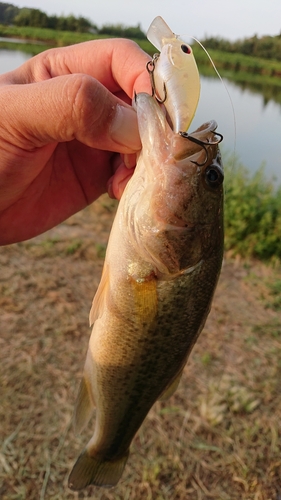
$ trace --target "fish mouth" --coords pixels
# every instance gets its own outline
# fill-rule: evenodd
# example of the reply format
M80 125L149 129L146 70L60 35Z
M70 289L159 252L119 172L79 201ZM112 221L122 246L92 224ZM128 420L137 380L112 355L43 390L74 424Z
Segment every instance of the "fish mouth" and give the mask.
M173 155L176 161L180 161L185 159L188 157L192 163L199 167L205 166L208 162L210 158L209 152L211 147L216 147L223 140L223 136L216 131L218 125L215 120L211 120L203 124L197 129L191 133L181 131L173 136ZM196 158L192 159L192 156L204 151L205 154L202 161Z

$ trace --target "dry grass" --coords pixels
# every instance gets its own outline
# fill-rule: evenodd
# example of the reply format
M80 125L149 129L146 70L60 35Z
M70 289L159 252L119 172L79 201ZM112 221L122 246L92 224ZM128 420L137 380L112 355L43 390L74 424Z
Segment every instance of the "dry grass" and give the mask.
M113 490L90 489L77 495L67 489L67 477L72 464L90 435L74 436L71 425L72 412L89 336L88 312L101 272L103 256L115 205L105 197L54 230L32 241L2 248L0 252L0 351L1 421L0 470L0 500L52 500L93 498L103 500L196 500L206 499L225 500L281 500L281 309L273 305L272 285L281 280L281 270L268 268L257 263L247 263L226 259L210 316L186 368L179 389L169 401L156 404L133 442L131 455L120 484Z

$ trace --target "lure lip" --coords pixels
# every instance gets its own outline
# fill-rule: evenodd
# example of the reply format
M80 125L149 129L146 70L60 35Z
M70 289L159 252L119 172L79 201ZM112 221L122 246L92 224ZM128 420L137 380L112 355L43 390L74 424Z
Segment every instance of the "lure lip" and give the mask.
M165 39L168 39L172 37L177 37L177 35L175 35L167 24L161 16L157 16L152 22L149 27L147 31L147 37L150 42L154 45L160 52L165 42ZM158 35L161 33L161 36Z

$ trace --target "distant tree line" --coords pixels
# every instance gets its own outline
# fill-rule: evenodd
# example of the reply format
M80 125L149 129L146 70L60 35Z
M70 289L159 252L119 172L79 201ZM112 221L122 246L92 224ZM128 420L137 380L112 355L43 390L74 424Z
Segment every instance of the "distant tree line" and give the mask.
M134 27L129 27L122 24L113 25L111 24L105 24L100 28L88 19L80 16L78 18L72 15L66 16L47 15L46 13L40 10L26 7L22 8L17 7L12 4L0 2L0 24L9 25L48 28L57 30L77 32L89 32L118 37L133 38L142 40L146 39L146 35L142 30L140 24ZM266 59L271 59L281 61L281 33L276 36L265 36L259 37L256 35L252 37L239 40L232 42L222 38L216 37L207 37L200 42L208 49L214 49L226 52L243 54Z
M56 15L49 16L44 12L38 9L28 8L19 8L11 4L0 2L0 23L6 25L12 24L16 26L27 26L43 28L48 28L62 30L81 32L86 32L91 30L95 30L96 26L87 19L83 17L76 17L72 15L66 16L54 16Z
M141 30L140 23L135 27L127 27L122 24L112 25L107 24L99 28L88 19L81 17L76 18L74 15L65 16L59 16L53 15L49 16L44 12L38 9L23 7L25 8L19 8L11 4L0 2L0 24L8 25L36 27L43 28L47 28L65 31L82 32L93 32L99 34L105 34L118 37L134 38L139 39L145 39L146 37L145 33Z
M42 28L47 28L61 30L66 31L83 32L87 32L91 29L94 29L94 27L90 21L85 18L81 17L77 18L72 15L66 17L62 16L49 16L43 12L38 9L34 9L22 8L18 14L14 17L13 23L17 26L26 26Z
M0 1L0 23L3 24L10 24L14 21L13 20L18 13L20 9L17 7L11 4L5 3L1 3Z
M231 42L222 38L210 37L199 41L208 49L214 49L226 52L237 53L267 59L271 59L281 61L281 33L276 36L265 36L259 37L255 35L252 37Z
M101 28L96 31L100 34L113 35L111 36L130 38L142 39L146 39L146 35L141 29L141 27L139 23L136 27L127 27L122 24L113 25L107 24Z

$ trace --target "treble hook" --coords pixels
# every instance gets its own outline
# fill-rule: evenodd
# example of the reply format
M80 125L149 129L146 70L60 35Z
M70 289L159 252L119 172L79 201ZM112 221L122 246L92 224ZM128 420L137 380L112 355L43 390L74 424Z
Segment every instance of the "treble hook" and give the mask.
M201 164L197 162L193 161L191 162L200 167L204 166L208 161L208 151L206 146L216 145L223 141L223 135L217 132L213 131L211 131L211 133L217 136L219 136L218 140L213 142L209 141L204 142L199 139L196 138L186 132L179 132L179 135L184 138L189 140L199 145L204 149L206 156L204 162Z
M155 82L154 75L155 68L155 64L160 56L157 52L155 55L154 53L152 60L150 61L146 64L146 68L149 74L152 90L152 97L155 96L155 98L159 104L163 104L166 101L167 97L167 92L165 82L163 85L164 96L162 100L159 96L158 98ZM152 66L152 69L150 69L150 66Z

